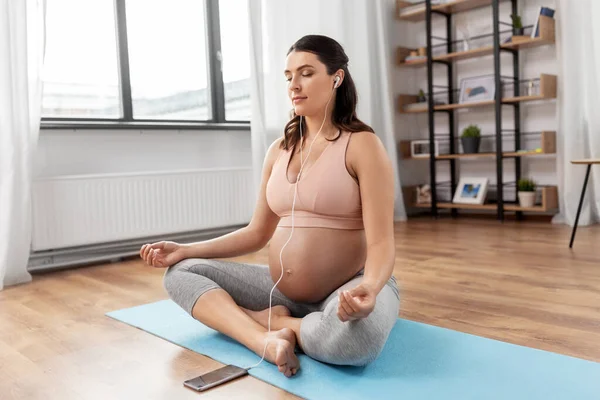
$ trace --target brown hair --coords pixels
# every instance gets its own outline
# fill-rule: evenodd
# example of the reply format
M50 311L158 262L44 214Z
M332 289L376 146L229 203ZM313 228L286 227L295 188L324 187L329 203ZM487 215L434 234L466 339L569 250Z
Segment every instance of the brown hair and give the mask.
M356 111L358 96L354 82L348 70L348 58L342 46L334 39L321 35L306 35L293 44L289 50L288 55L293 51L312 52L326 67L327 73L331 75L341 68L345 74L342 83L337 89L335 105L332 115L332 124L341 131L357 132L364 131L375 132L372 128L357 118ZM300 116L296 115L292 108L290 121L286 124L282 141L280 147L286 150L294 149L300 140ZM306 122L302 118L302 131L306 131ZM339 136L331 141L338 140Z

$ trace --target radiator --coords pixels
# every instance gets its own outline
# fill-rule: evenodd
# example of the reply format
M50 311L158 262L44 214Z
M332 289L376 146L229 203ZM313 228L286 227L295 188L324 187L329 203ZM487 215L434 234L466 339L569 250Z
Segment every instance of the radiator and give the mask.
M39 251L114 242L125 240L244 224L250 220L254 205L251 168L230 168L222 169L125 174L70 176L34 180L33 188L33 222L32 251Z

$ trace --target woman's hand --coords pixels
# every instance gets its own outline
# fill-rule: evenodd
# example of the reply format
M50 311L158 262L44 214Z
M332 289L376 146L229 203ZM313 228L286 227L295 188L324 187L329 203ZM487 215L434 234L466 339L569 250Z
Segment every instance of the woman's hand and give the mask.
M158 268L164 268L169 267L182 260L186 257L184 253L185 246L179 244L171 241L163 241L144 245L140 248L140 257L150 266Z
M362 283L350 290L338 292L339 296L338 316L340 320L344 322L367 317L374 309L377 295L372 287L366 283Z

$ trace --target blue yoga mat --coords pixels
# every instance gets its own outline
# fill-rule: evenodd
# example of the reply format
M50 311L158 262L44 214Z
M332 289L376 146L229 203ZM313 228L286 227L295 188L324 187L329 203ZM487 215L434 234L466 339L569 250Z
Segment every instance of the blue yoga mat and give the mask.
M273 364L264 362L258 367L250 370L251 375L294 394L309 399L471 399L600 399L600 364L580 359L506 343L407 320L398 319L381 356L367 367L343 367L323 364L300 353L301 367L297 375L286 379ZM166 300L108 313L108 316L148 332L183 347L210 357L225 364L232 364L243 367L255 364L260 358L238 343L196 321L170 300Z

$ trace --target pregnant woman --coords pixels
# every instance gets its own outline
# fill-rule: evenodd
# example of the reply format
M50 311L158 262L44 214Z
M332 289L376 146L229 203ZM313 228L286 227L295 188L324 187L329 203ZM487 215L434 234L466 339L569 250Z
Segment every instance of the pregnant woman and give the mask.
M204 324L234 339L275 365L289 378L300 368L295 352L297 347L307 355L322 362L341 365L365 365L379 357L398 315L399 297L397 285L392 275L395 258L394 228L393 223L394 187L392 166L384 147L372 129L356 117L357 92L348 68L348 58L339 43L325 36L311 35L300 39L288 51L284 76L288 83L288 95L293 105L292 117L285 127L283 135L270 146L264 161L260 194L251 222L243 228L214 239L190 244L163 241L142 246L139 254L149 266L168 267L164 277L164 284L169 296L192 316ZM268 245L269 266L229 262L219 259L239 256L257 251Z

